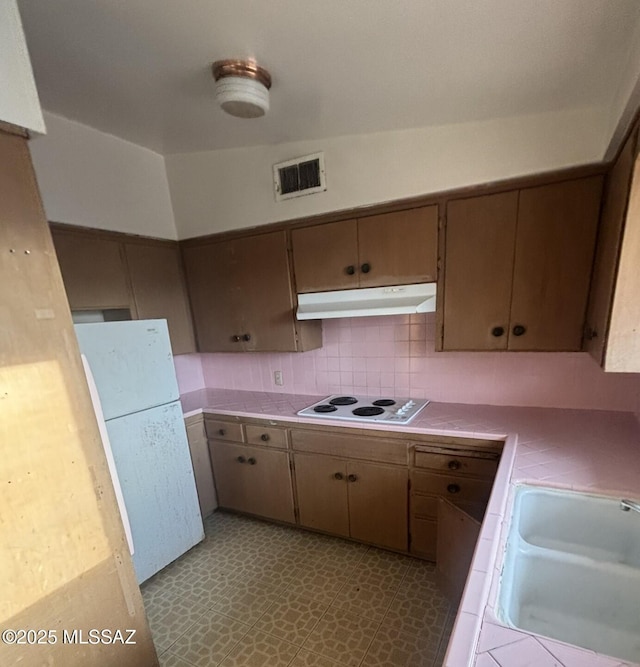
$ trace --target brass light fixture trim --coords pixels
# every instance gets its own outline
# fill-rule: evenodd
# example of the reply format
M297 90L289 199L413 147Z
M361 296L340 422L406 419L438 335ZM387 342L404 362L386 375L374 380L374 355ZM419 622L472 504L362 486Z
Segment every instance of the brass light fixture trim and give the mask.
M259 66L255 60L251 59L246 60L232 59L225 59L214 62L212 66L212 73L216 82L223 78L231 76L257 80L260 83L268 90L271 86L271 76L267 70Z

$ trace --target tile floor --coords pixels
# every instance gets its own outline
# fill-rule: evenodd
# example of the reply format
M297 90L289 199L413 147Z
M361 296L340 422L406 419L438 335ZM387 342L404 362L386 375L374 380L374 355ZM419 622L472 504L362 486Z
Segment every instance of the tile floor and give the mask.
M435 587L433 564L335 538L219 512L205 519L206 540L143 585L143 598L162 667L228 667L245 665L252 667L379 667L437 667L441 666L456 613Z

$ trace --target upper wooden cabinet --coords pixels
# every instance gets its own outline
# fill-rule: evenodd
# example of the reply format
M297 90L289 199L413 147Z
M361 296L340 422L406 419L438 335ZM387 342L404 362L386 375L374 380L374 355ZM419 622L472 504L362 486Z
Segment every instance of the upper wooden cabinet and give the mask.
M355 288L426 282L435 282L437 275L437 249L438 207L433 205L424 207L309 227L295 229L291 231L296 285L299 293Z
M637 329L640 318L640 280L638 248L640 244L640 170L637 159L637 128L627 140L608 175L605 187L601 221L586 322L584 347L606 371L623 372L640 372L640 344Z
M132 319L151 319L160 318L167 319L173 354L195 352L195 344L179 249L176 242L145 239L124 234L109 233L83 228L75 229L53 226L51 231L71 310L99 310L128 309Z
M96 236L82 234L72 231L53 229L52 235L69 303L71 310L104 309L129 309L135 317L133 298L128 283L123 248L122 244L117 241Z
M157 244L125 243L126 258L138 319L167 318L173 354L181 354L195 351L195 342L179 249L177 245Z
M514 191L448 202L445 238L444 310L442 350L580 350L597 229L603 177L593 176Z
M199 351L205 352L250 351L302 351L319 347L321 343L321 322L297 322L294 311L295 301L292 289L285 231L268 233L199 245L186 245L183 250L188 287L190 293Z

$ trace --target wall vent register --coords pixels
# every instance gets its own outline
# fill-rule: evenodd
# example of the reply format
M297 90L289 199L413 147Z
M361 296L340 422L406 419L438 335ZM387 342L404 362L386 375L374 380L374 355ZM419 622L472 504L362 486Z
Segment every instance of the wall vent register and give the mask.
M316 193L326 190L324 161L323 153L316 153L277 164L273 166L275 194L276 202L294 197Z
M298 412L297 415L317 418L362 421L371 421L380 423L407 424L428 404L429 400L404 398L373 398L369 397L340 395L336 394L317 402Z

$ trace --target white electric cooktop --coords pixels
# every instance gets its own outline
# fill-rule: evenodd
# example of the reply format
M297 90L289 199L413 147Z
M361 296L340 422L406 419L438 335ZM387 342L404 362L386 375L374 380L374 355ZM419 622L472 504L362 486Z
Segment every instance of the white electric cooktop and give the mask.
M348 420L383 423L408 424L430 401L423 399L397 398L374 398L370 397L334 394L305 408L296 414L303 416L333 420Z

